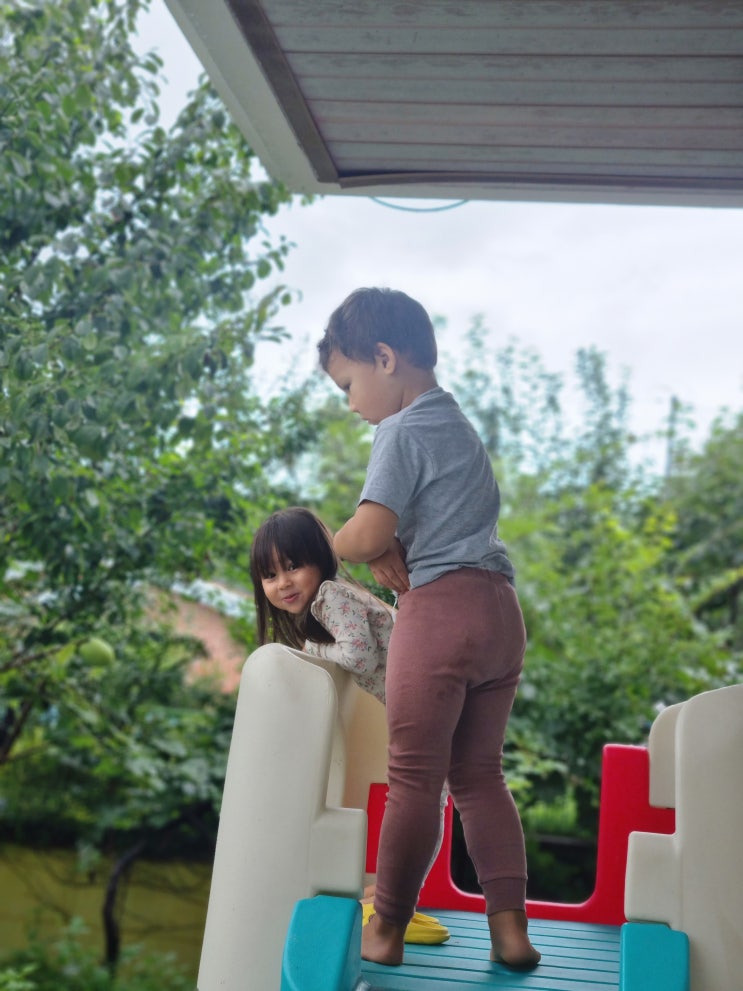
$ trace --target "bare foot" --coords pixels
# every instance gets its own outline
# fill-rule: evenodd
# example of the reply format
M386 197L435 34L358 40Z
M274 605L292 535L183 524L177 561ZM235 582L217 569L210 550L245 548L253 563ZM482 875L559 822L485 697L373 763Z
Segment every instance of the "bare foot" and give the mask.
M525 911L505 910L488 915L488 921L492 946L490 959L515 969L532 969L540 962L541 955L530 942L527 931L528 924Z
M361 955L362 959L390 966L397 966L403 963L405 926L397 927L385 921L375 914L362 929Z

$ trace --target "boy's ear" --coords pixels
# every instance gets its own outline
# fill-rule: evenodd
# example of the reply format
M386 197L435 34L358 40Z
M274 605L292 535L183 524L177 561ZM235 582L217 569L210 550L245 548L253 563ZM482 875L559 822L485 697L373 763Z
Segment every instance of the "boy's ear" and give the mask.
M382 342L376 342L374 351L375 357L379 362L384 372L389 374L395 371L397 363L397 355L394 349Z

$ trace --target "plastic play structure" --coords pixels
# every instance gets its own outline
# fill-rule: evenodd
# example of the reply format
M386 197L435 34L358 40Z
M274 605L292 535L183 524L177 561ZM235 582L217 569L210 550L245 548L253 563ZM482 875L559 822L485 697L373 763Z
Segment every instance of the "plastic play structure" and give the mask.
M421 893L421 907L434 910L451 932L450 941L438 946L407 946L404 966L389 969L359 960L361 913L357 897L374 872L384 796L386 741L383 708L336 667L273 643L253 652L243 670L228 765L198 981L198 991L394 991L480 991L491 988L549 991L740 991L743 987L743 684L707 692L664 710L654 722L647 747L610 745L604 749L595 892L582 904L527 903L532 939L542 953L542 963L530 974L516 973L490 961L483 898L457 889L450 876L451 806L443 847Z

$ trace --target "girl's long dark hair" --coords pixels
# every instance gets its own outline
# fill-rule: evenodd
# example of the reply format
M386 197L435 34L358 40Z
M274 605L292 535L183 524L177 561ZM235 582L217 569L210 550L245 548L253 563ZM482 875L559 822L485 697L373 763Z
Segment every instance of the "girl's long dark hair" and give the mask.
M296 567L315 564L320 570L321 582L336 578L340 563L333 547L332 537L326 526L310 511L301 507L292 507L272 513L254 533L250 557L250 569L257 615L258 637L260 644L274 641L301 649L306 640L321 643L331 643L335 640L314 617L309 609L302 615L297 616L274 607L268 600L263 590L262 579L273 573L276 559L285 568L289 562Z

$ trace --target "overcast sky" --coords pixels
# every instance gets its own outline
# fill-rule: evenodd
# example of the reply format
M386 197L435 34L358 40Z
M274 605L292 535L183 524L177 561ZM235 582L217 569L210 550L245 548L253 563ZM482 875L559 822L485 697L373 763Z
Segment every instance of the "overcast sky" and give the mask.
M659 428L673 394L692 405L703 429L723 406L740 411L743 401L743 210L477 202L434 212L393 209L366 198L343 196L285 208L268 226L296 243L281 280L302 294L301 301L283 311L282 320L296 342L291 349L263 348L258 357L267 376L292 353L309 369L314 365L314 346L332 309L354 288L373 285L400 288L420 300L432 315L445 317L449 328L441 343L447 351L476 315L481 313L497 347L513 339L538 353L548 371L570 372L578 348L594 345L607 354L611 378L616 383L627 368L636 429ZM141 31L143 46L157 49L165 61L164 124L169 126L201 68L162 0L155 0ZM416 200L406 205L431 210L442 203Z

